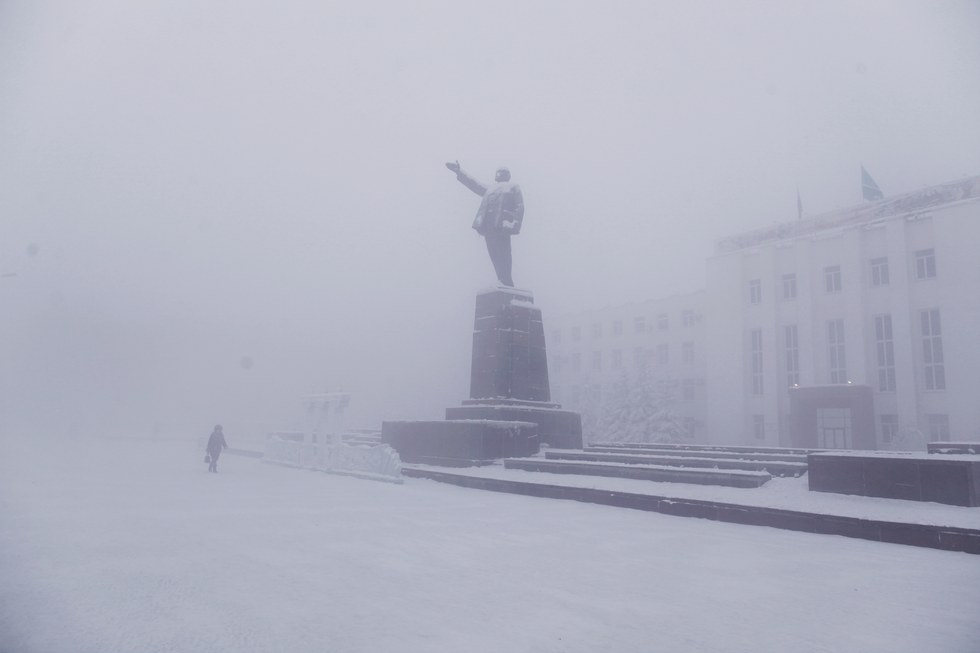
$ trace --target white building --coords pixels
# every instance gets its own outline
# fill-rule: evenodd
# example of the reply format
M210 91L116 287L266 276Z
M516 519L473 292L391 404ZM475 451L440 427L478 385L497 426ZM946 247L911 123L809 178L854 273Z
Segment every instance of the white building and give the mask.
M546 324L553 398L574 410L590 411L619 373L647 355L658 378L677 380L677 412L684 417L694 440L711 443L921 449L928 440L980 441L980 227L980 176L722 239L707 264L707 289L701 292L563 316ZM855 414L846 405L799 400L820 395L853 398ZM797 415L791 415L791 395L796 397ZM801 421L804 403L813 415Z
M926 440L980 440L980 402L976 392L980 370L980 262L976 251L980 238L980 177L976 177L721 240L707 264L707 345L708 431L710 442L801 444L791 429L789 388L829 385L866 385L872 389L875 436L865 446L922 449ZM844 447L858 445L847 436Z

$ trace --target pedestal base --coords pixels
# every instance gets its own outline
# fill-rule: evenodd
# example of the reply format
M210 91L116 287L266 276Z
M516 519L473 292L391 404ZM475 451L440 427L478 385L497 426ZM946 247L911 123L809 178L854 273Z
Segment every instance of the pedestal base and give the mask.
M582 434L581 417L578 413L557 408L555 404L543 403L536 405L531 402L513 402L489 404L481 403L464 402L463 406L446 408L446 420L495 420L529 422L536 424L540 442L556 448L582 449Z
M402 462L462 467L491 464L497 459L508 457L521 457L535 455L539 450L538 426L533 423L518 421L491 421L474 419L470 420L425 421L384 421L382 427L382 442L391 445L398 453Z

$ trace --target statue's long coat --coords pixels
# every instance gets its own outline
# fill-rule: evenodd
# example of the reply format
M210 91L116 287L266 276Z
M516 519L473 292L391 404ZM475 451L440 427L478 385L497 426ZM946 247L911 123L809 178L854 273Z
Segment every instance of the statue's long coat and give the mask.
M475 193L483 197L472 226L477 232L483 235L493 232L501 232L509 234L520 234L524 213L524 205L522 193L518 185L509 181L505 182L497 182L487 187L460 170L457 174L457 179ZM515 225L510 228L504 226L504 221L512 221Z

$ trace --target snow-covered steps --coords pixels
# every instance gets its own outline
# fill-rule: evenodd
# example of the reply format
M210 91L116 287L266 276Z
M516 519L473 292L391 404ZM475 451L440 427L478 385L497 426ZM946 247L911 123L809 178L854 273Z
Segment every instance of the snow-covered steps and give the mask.
M559 450L561 451L546 451L545 458L552 460L566 460L634 464L655 465L677 467L714 468L731 470L764 471L775 476L799 476L807 471L807 463L744 459L730 460L726 459L676 456L666 455L649 455L625 453L604 453L581 451Z
M479 476L480 471L462 470L446 471L423 466L406 466L401 469L404 476L430 479L469 488L547 498L569 500L655 512L669 515L701 518L739 524L763 526L804 532L833 535L952 551L980 554L980 529L916 523L822 513L810 510L794 510L709 500L676 497L599 488L563 485L558 481L548 483Z
M831 451L827 449L794 448L763 446L723 445L676 443L638 443L606 442L598 441L589 443L589 447L603 447L647 449L665 452L684 451L705 451L743 453L795 454L802 455L818 452Z
M584 452L632 454L643 455L666 455L684 457L717 458L739 460L744 459L806 463L808 458L805 454L783 453L771 453L737 452L706 450L690 450L684 449L664 450L637 448L631 448L616 446L596 446L585 447Z
M683 468L666 466L580 461L553 460L537 458L513 458L504 460L504 468L530 471L563 474L572 474L656 481L725 486L743 488L756 488L769 481L771 476L768 472L760 471L727 470L694 468Z

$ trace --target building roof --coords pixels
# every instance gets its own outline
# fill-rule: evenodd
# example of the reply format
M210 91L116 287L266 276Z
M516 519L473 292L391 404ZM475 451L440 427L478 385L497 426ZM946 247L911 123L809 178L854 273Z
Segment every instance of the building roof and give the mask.
M844 228L926 211L938 206L964 200L980 198L980 175L934 186L897 196L833 211L794 221L748 231L718 240L715 249L716 255L756 246L770 242L788 240L837 228Z

